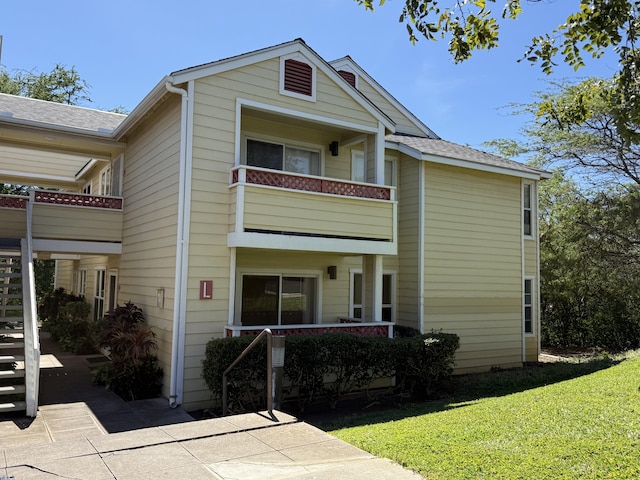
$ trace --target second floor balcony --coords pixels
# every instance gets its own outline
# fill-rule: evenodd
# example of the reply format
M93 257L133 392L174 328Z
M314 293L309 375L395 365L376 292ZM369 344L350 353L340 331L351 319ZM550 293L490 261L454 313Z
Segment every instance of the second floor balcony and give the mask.
M0 236L10 238L24 238L27 234L28 217L27 213L28 205L31 205L31 237L37 240L107 242L118 243L122 241L123 201L122 197L114 197L45 190L33 190L29 197L0 195L0 219L8 226Z
M358 254L397 254L397 206L394 187L277 171L256 167L240 166L232 169L230 189L230 220L228 246L242 247L351 253Z

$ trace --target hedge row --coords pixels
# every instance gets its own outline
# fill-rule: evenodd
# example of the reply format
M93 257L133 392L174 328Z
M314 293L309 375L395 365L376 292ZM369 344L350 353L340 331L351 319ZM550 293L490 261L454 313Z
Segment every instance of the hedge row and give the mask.
M434 333L403 338L361 337L356 335L339 333L316 336L287 336L284 371L285 399L297 401L299 410L303 411L312 402L322 399L326 400L332 408L347 395L357 392L368 393L377 380L395 377L394 393L403 395L428 393L436 382L451 375L459 339L455 334ZM231 413L238 413L263 409L265 404L266 360L266 340L258 345L228 376L228 404ZM222 376L224 371L256 337L236 337L211 340L207 345L205 358L203 362L203 377L212 394L214 405L218 408L222 402Z

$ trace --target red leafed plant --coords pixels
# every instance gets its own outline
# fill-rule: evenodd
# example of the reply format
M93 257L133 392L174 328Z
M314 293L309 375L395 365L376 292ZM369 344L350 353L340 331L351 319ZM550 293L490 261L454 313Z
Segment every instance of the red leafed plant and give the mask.
M156 354L158 347L155 334L145 322L143 311L133 303L129 302L122 306L118 306L105 315L99 337L99 346L105 348L109 353L111 361L98 369L95 374L96 382L105 385L126 400L131 400L154 397L159 393L161 385L159 381L162 376L162 370L158 365Z

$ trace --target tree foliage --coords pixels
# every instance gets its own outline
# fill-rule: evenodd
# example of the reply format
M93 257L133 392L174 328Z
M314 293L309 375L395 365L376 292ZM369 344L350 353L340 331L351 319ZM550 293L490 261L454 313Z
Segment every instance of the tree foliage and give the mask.
M502 154L531 156L530 160L538 166L556 169L553 179L540 183L540 256L542 339L544 345L571 346L598 346L613 350L640 347L640 150L636 144L626 140L616 127L615 118L618 105L609 93L614 86L610 80L590 79L574 85L562 83L554 86L550 91L539 93L534 103L520 107L519 112L535 113L541 109L551 112L547 118L541 116L523 130L526 142L506 140L491 142ZM574 111L589 112L583 115L573 115Z
M559 60L577 70L585 65L585 57L599 58L607 52L612 51L618 56L619 69L614 78L610 93L618 109L614 120L621 136L627 139L635 138L636 128L640 121L640 86L638 82L640 67L640 55L636 45L640 28L640 0L580 0L578 10L571 14L553 32L544 32L533 38L522 59L540 65L543 72L550 75ZM501 12L496 14L490 8L497 0L405 0L398 20L406 25L410 41L414 44L420 36L430 40L448 40L448 49L456 63L469 59L475 50L490 49L498 46L500 41L500 19L518 19L523 13L522 6L525 0L506 0ZM372 12L377 5L383 5L386 0L354 0ZM526 0L531 3L538 3L542 0Z
M81 78L75 67L68 68L62 64L57 64L49 73L39 73L32 71L21 70L12 75L4 70L0 70L0 92L54 102L75 105L84 102L90 103L89 91L90 87L85 80Z

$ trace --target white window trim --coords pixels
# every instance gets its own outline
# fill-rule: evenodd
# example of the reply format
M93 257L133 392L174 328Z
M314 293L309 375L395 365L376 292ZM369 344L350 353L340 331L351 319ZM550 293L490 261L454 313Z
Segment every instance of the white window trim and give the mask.
M301 53L297 52L295 53L280 57L280 68L279 89L279 93L282 95L288 96L304 100L314 102L316 101L317 69L314 63ZM295 60L306 64L310 66L312 70L312 93L310 96L287 90L285 90L285 60Z
M280 145L284 147L297 148L313 151L318 151L320 162L318 176L324 176L325 168L325 157L324 146L308 142L303 142L287 138L268 135L252 132L243 132L241 136L241 165L247 165L247 140L253 140ZM294 172L289 172L286 170L277 170L287 173L298 174Z
M86 268L82 268L78 270L78 285L73 287L77 289L77 294L86 298L86 292L87 274L87 270Z
M536 312L536 303L537 293L536 289L537 287L536 280L536 276L524 276L522 286L522 327L526 337L532 337L536 336ZM531 332L525 332L525 308L527 305L525 302L525 282L530 280L531 284Z
M95 268L95 273L93 295L94 319L99 319L103 317L105 313L106 300L107 286L107 270L106 266L99 266ZM104 276L104 288L102 292L102 296L98 296L99 290L99 285L100 271ZM96 301L101 299L102 303L102 311L100 312L95 311Z
M252 268L250 269L238 269L236 275L236 290L234 312L234 325L241 326L242 292L243 277L246 275L267 276L277 276L281 278L285 276L316 278L316 319L315 324L322 324L322 286L323 272L320 270L311 270L291 269L281 270L270 268Z
M81 193L86 194L92 194L92 183L93 182L89 181L87 183L86 182L82 188Z
M355 149L351 151L351 181L358 182L366 183L367 177L367 164L365 155L364 150L359 150ZM355 161L358 156L362 156L364 164L364 174L362 180L356 180L355 177L356 176Z
M391 306L391 322L396 323L397 297L397 291L396 287L397 277L397 270L383 270L383 275L391 275L391 281L392 296L391 300L393 302L389 305L383 303L382 307ZM362 274L362 268L351 268L349 272L349 318L353 318L354 310L357 306L353 303L354 293L353 289L354 281L354 274ZM362 318L365 318L365 308L366 300L365 302L364 292L362 292L362 299L364 303L358 307L362 309ZM363 283L363 289L364 287L364 281Z
M536 230L536 219L535 204L534 200L536 197L535 183L527 181L523 181L521 191L522 200L521 201L521 216L522 234L525 239L534 239L534 233ZM526 234L524 231L525 196L525 192L527 184L530 188L530 206L528 210L530 211L530 234Z
M101 170L98 177L98 195L110 196L112 187L112 177L113 173L112 169L111 164L109 164ZM108 182L103 182L103 177L108 171ZM106 190L108 187L108 191Z
M392 178L390 183L385 174L385 180L384 184L387 186L397 187L398 181L397 182L398 176L398 157L389 155L385 155L385 162L392 162ZM386 166L385 171L386 173Z

